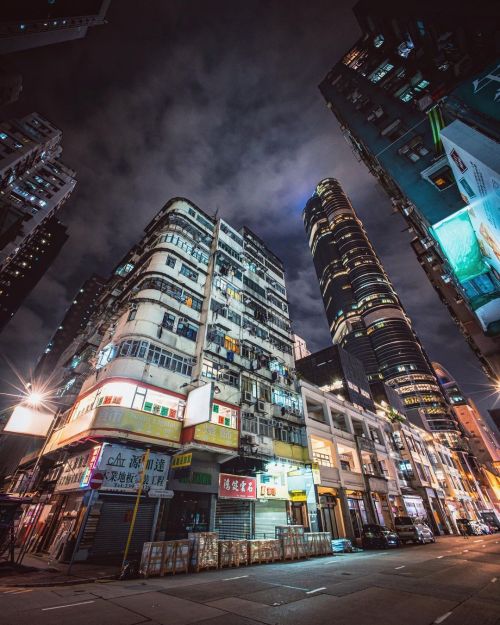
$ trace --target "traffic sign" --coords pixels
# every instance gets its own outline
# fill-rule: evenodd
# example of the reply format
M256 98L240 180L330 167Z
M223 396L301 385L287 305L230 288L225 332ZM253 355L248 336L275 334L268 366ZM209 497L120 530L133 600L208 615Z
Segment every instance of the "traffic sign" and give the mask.
M174 497L174 491L172 490L160 490L150 489L148 492L148 496L152 498L155 498L170 499Z
M104 479L104 475L100 472L95 472L97 473L94 473L90 480L89 485L92 490L96 490L100 489L103 483Z

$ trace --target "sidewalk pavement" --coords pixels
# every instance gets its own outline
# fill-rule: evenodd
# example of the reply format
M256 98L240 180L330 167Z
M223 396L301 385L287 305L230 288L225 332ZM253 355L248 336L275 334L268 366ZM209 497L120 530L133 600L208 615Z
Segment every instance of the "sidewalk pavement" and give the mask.
M1 587L19 586L28 587L79 584L98 580L113 579L120 573L121 567L117 565L93 564L82 562L76 562L72 565L71 574L67 573L68 563L49 561L48 557L43 555L26 554L23 559L22 566L11 568L7 565L0 568L0 583Z

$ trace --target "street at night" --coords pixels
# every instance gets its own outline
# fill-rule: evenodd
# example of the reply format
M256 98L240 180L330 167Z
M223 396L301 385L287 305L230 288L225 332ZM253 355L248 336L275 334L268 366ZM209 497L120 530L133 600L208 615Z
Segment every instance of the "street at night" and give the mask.
M500 621L500 540L498 535L466 539L448 536L426 546L411 546L391 551L370 551L292 562L254 566L143 580L117 581L44 588L2 587L0 624L5 625L50 625L57 624L86 625L91 622L100 625L188 625L195 623L202 625L328 625L429 625L443 622L447 625L497 625Z
M0 625L500 625L500 47L500 4L485 0L465 4L451 0L246 0L0 0Z

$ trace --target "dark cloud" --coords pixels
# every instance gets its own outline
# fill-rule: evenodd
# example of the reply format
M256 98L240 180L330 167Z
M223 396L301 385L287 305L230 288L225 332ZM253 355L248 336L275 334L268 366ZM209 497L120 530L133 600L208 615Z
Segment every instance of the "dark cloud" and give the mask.
M52 268L0 338L0 349L25 372L34 364L82 281L94 270L105 275L140 235L143 227L171 196L185 195L209 213L218 213L236 226L246 224L262 237L286 262L294 328L316 349L329 343L328 330L301 220L301 210L319 180L326 176L337 176L351 197L431 356L444 361L462 382L484 383L475 361L413 257L401 217L390 215L389 201L363 166L357 162L316 88L323 75L359 35L349 2L316 1L307 3L257 2L150 1L142 3L114 0L105 26L91 30L84 40L19 54L12 62L24 74L25 88L22 99L6 113L17 116L36 109L63 129L64 160L78 171L78 186L62 217L69 226L71 239Z

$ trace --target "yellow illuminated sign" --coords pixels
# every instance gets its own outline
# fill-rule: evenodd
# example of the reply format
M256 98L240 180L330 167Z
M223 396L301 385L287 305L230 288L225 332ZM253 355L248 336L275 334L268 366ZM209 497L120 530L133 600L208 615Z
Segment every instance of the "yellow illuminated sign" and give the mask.
M172 469L184 468L190 466L192 462L192 453L190 452L174 456L172 459L172 463L171 465Z
M217 425L209 422L205 422L195 426L194 440L221 446L225 447L238 448L239 441L238 438L238 430Z

